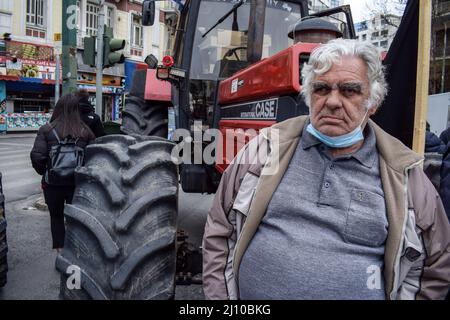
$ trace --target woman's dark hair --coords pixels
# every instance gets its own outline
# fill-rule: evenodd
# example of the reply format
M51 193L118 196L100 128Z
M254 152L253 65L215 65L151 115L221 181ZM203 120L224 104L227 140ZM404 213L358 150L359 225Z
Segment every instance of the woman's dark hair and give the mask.
M55 107L50 125L57 131L61 138L65 138L69 136L75 138L79 138L90 139L94 136L92 132L88 126L82 121L79 110L79 98L74 94L67 94L59 99Z

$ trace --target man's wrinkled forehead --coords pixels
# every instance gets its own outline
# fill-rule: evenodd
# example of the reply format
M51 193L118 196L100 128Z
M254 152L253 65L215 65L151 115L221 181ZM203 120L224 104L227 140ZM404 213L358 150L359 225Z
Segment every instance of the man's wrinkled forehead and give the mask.
M367 72L367 67L365 63L361 58L353 56L343 56L336 59L336 61L332 63L331 68L323 74L316 74L314 78L317 80L327 81L328 80L353 81L366 82L368 81Z

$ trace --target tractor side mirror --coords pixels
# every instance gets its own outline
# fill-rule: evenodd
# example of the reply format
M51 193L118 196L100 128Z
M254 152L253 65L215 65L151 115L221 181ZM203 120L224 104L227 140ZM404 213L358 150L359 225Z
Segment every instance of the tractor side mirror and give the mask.
M158 64L158 59L152 54L151 54L146 57L145 62L148 66L149 69L156 69Z
M146 0L143 2L142 9L142 22L143 26L151 26L154 24L155 14L155 0Z

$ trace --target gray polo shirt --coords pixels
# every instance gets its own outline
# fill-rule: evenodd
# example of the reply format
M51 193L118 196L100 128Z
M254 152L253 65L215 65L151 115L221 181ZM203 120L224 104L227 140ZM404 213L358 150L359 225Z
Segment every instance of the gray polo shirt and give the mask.
M305 127L301 140L283 178L269 204L266 214L242 259L239 274L240 299L385 299L383 271L384 252L388 226L383 189L380 178L378 152L376 146L376 138L372 128L366 127L364 144L355 154L332 159L329 153L329 148L307 132Z

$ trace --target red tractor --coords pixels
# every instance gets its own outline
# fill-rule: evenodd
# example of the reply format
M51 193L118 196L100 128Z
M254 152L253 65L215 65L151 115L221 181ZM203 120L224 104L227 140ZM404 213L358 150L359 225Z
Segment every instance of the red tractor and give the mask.
M135 73L130 95L123 114L122 135L105 136L87 148L86 165L76 171L77 185L72 205L66 205L67 232L64 252L57 258L56 267L61 273L61 294L64 299L172 299L176 283L191 281L190 276L201 272L201 254L187 245L183 233L177 231L178 187L189 193L214 193L224 170L235 155L260 129L289 118L309 113L300 96L301 82L300 69L318 43L293 42L299 37L323 38L324 33L334 33L352 38L355 34L349 5L315 14L316 18L340 13L346 16L346 22L336 20L338 27L323 27L323 20L316 25L316 30L301 27L304 22L314 25L314 20L304 20L309 14L307 0L274 1L270 0L186 0L178 18L173 55L164 59L162 67L153 62L152 68ZM143 2L143 20L145 25L153 24L155 9L154 0ZM173 160L173 150L180 138L183 147L178 154L183 161L179 164ZM212 143L215 147L212 161L206 161L201 155L206 154ZM222 136L207 135L210 129L218 129ZM182 128L189 136L178 134Z

